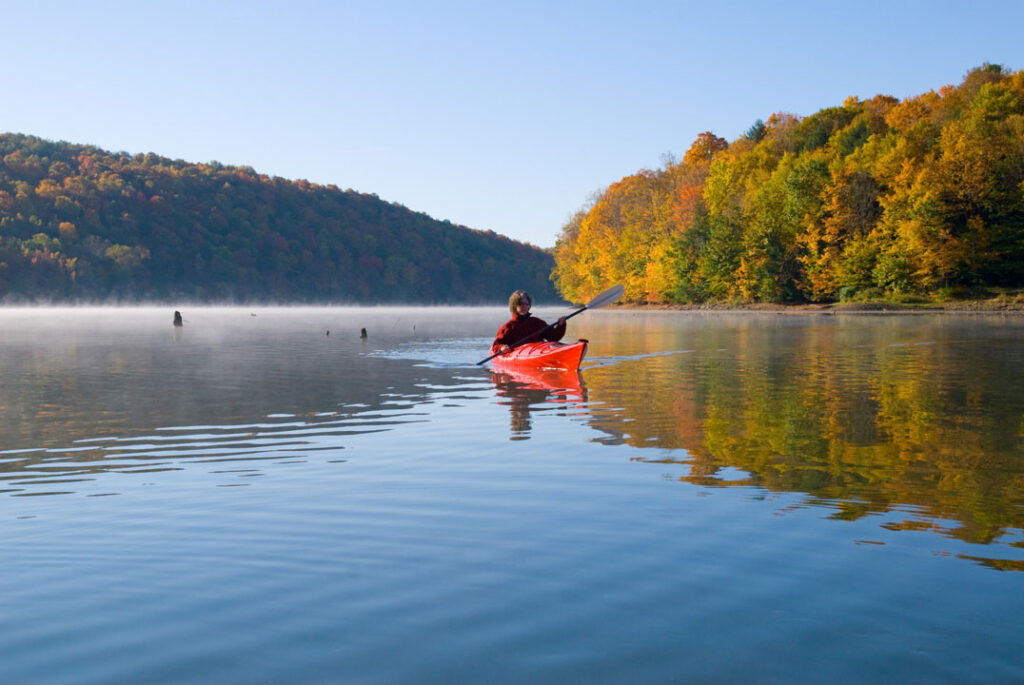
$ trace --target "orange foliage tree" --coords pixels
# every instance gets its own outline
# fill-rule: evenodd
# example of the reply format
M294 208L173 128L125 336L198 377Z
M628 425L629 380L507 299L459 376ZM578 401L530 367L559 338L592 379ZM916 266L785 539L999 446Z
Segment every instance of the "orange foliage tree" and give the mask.
M980 285L1024 286L1024 74L988 64L968 72L960 86L949 86L901 101L883 94L866 100L850 97L839 107L827 108L805 118L777 112L730 143L710 133L701 133L680 162L628 176L601 193L564 227L556 248L553 278L564 296L581 301L612 281L626 283L626 298L636 302L767 301L821 301L906 295L931 296Z

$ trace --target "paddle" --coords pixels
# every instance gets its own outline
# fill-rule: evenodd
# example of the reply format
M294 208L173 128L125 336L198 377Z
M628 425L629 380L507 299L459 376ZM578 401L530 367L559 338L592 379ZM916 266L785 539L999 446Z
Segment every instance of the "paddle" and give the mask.
M598 295L584 306L565 317L565 320L577 315L588 309L595 309L617 301L623 295L624 289L623 285L619 284L606 290ZM513 349L533 339L539 339L543 334L557 325L557 322L552 324L548 324L545 328L522 339L513 344L511 347ZM504 353L500 352L487 357L476 364L481 365Z

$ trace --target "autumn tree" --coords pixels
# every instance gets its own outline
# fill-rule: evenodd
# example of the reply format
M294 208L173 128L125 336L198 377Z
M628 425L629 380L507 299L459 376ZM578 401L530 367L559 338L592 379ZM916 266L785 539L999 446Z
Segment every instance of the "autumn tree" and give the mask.
M976 285L1024 285L1024 74L988 64L968 72L959 86L948 86L900 101L884 94L864 100L854 97L804 118L781 111L757 122L730 144L710 133L701 133L679 163L670 160L662 170L639 172L612 185L565 227L556 252L556 281L565 295L595 292L601 284L617 280L627 283L627 297L635 301L826 301L858 297L925 296ZM671 195L667 204L658 194Z

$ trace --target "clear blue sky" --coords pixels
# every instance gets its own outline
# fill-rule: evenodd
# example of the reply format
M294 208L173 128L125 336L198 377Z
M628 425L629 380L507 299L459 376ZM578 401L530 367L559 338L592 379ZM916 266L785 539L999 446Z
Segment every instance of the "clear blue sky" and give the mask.
M35 2L0 0L2 87L0 91L0 130L130 152L254 167L262 173L355 189L455 223L494 231L544 247L553 245L562 226L593 192L643 168L659 168L667 152L679 157L705 129L732 141L757 120L782 110L805 116L855 95L865 99L881 93L903 98L959 82L969 69L991 61L1015 70L1024 68L1024 0L983 1L737 2L555 2L305 1Z

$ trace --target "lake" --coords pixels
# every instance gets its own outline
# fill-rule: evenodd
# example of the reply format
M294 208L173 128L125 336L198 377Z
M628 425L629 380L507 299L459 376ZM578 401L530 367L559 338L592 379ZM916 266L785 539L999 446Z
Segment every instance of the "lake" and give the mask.
M0 309L0 683L1010 683L1024 679L1024 317L994 315L786 315L767 313L594 311L570 320L568 337L592 341L581 374L539 376L498 374L478 365L506 311L499 308L182 308L184 327L172 327L173 308ZM549 321L566 311L539 308Z

